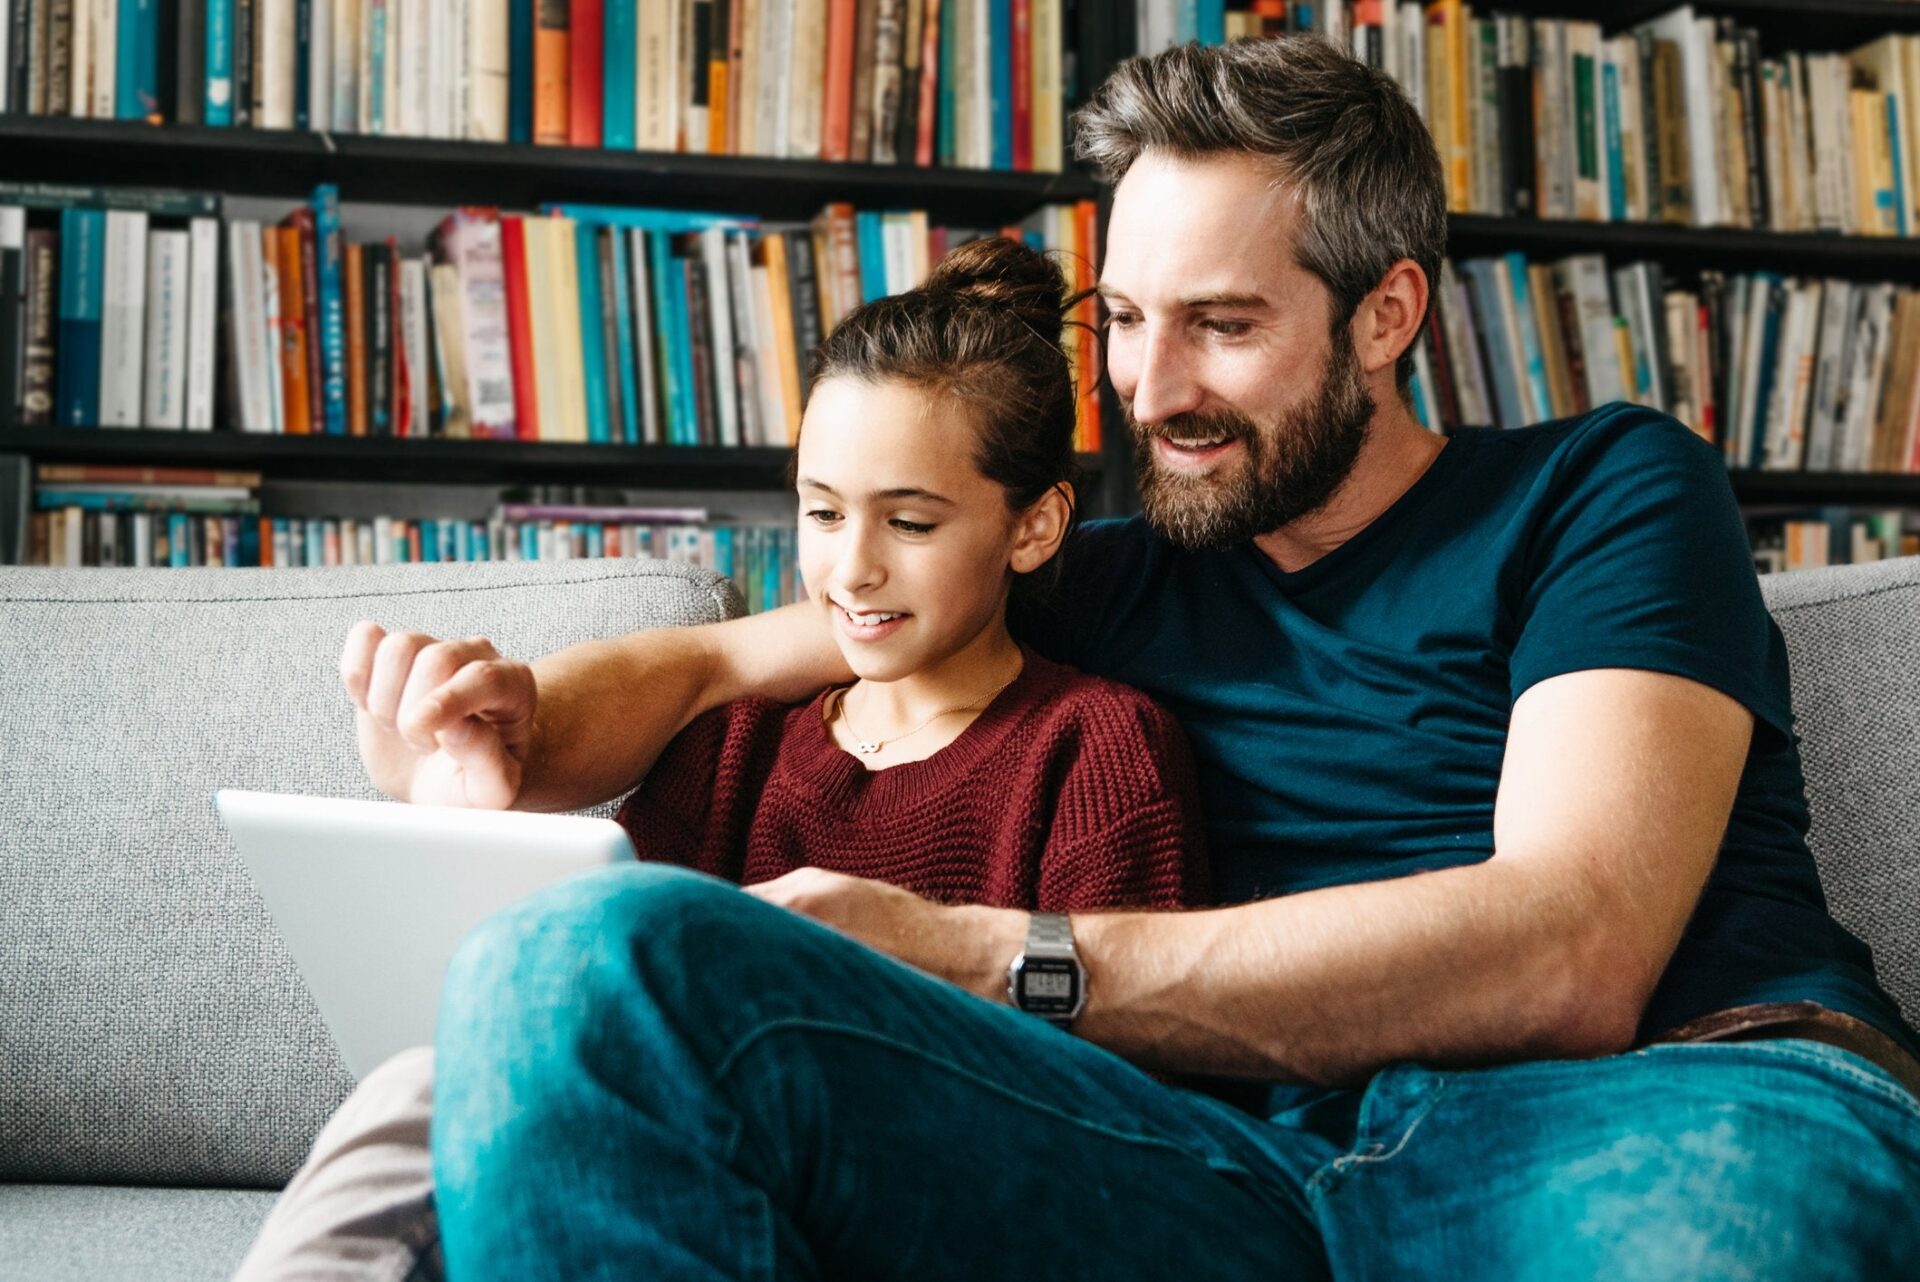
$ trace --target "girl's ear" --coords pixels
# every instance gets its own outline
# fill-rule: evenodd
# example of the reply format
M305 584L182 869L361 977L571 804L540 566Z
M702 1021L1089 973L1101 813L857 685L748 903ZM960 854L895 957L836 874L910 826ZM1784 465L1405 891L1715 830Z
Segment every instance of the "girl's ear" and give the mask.
M1061 482L1028 507L1016 520L1013 543L1009 557L1010 568L1017 574L1030 573L1042 566L1057 553L1069 527L1075 500L1074 488L1067 482Z

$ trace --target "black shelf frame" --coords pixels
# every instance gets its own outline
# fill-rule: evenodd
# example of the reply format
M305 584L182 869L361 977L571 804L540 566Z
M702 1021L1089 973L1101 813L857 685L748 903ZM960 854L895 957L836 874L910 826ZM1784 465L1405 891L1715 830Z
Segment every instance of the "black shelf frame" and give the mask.
M1786 51L1828 52L1849 50L1890 32L1920 32L1920 7L1905 0L1684 0L1692 4L1697 17L1728 17L1759 32L1763 51L1770 56ZM1620 33L1679 6L1683 0L1503 0L1491 8L1541 18L1560 18L1599 21L1608 35Z
M779 491L787 488L790 451L787 447L741 447L585 444L536 441L374 437L64 427L0 430L0 453L25 454L36 461L200 468L260 472L264 482L346 481L363 484L590 485L635 489L705 489ZM1100 454L1082 454L1078 461L1090 480L1097 480L1105 462Z
M1704 267L1733 272L1760 270L1920 285L1920 237L1868 237L1810 233L1788 233L1730 228L1700 228L1640 222L1604 222L1450 214L1448 256L1472 257L1518 250L1533 258L1558 257L1599 252L1612 260L1652 259L1690 272Z
M1826 506L1920 507L1920 474L1827 472L1821 473L1772 472L1756 470L1744 470L1729 472L1736 496L1744 509L1772 507L1804 509Z
M934 222L986 228L1019 221L1044 205L1094 198L1096 186L1084 172L1047 174L613 150L22 116L0 114L0 177L74 185L161 186L300 200L322 182L338 183L344 200L446 207L476 203L521 210L560 201L654 205L751 215L770 220L807 220L829 201L850 201L860 208L924 208Z

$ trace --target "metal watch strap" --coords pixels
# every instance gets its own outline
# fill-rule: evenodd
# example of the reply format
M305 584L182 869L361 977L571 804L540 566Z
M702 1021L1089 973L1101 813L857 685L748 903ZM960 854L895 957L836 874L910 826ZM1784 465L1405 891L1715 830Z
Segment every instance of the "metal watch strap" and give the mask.
M1076 955L1070 917L1066 914L1034 912L1030 914L1029 928L1025 948L1027 954L1040 957L1074 959Z

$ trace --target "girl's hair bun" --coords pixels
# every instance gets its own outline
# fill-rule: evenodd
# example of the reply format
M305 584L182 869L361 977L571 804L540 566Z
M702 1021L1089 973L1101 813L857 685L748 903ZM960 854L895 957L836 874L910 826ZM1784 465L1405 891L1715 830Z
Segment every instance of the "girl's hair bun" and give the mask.
M1002 236L968 242L948 252L934 268L922 288L927 294L947 294L962 300L1016 313L1047 340L1056 342L1064 323L1066 282L1059 267L1050 258L1020 242Z

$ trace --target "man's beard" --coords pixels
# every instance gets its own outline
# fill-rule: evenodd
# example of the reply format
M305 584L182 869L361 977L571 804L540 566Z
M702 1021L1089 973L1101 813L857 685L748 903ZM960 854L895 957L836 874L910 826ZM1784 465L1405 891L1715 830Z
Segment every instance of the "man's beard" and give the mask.
M1349 475L1368 436L1375 405L1362 380L1349 333L1336 326L1326 374L1313 398L1264 429L1234 410L1181 414L1148 426L1134 419L1130 402L1121 402L1134 442L1142 512L1149 524L1176 546L1191 551L1218 549L1242 543L1322 509ZM1240 443L1245 456L1237 465L1196 476L1165 469L1155 456L1154 441L1161 438L1210 439L1223 436Z

